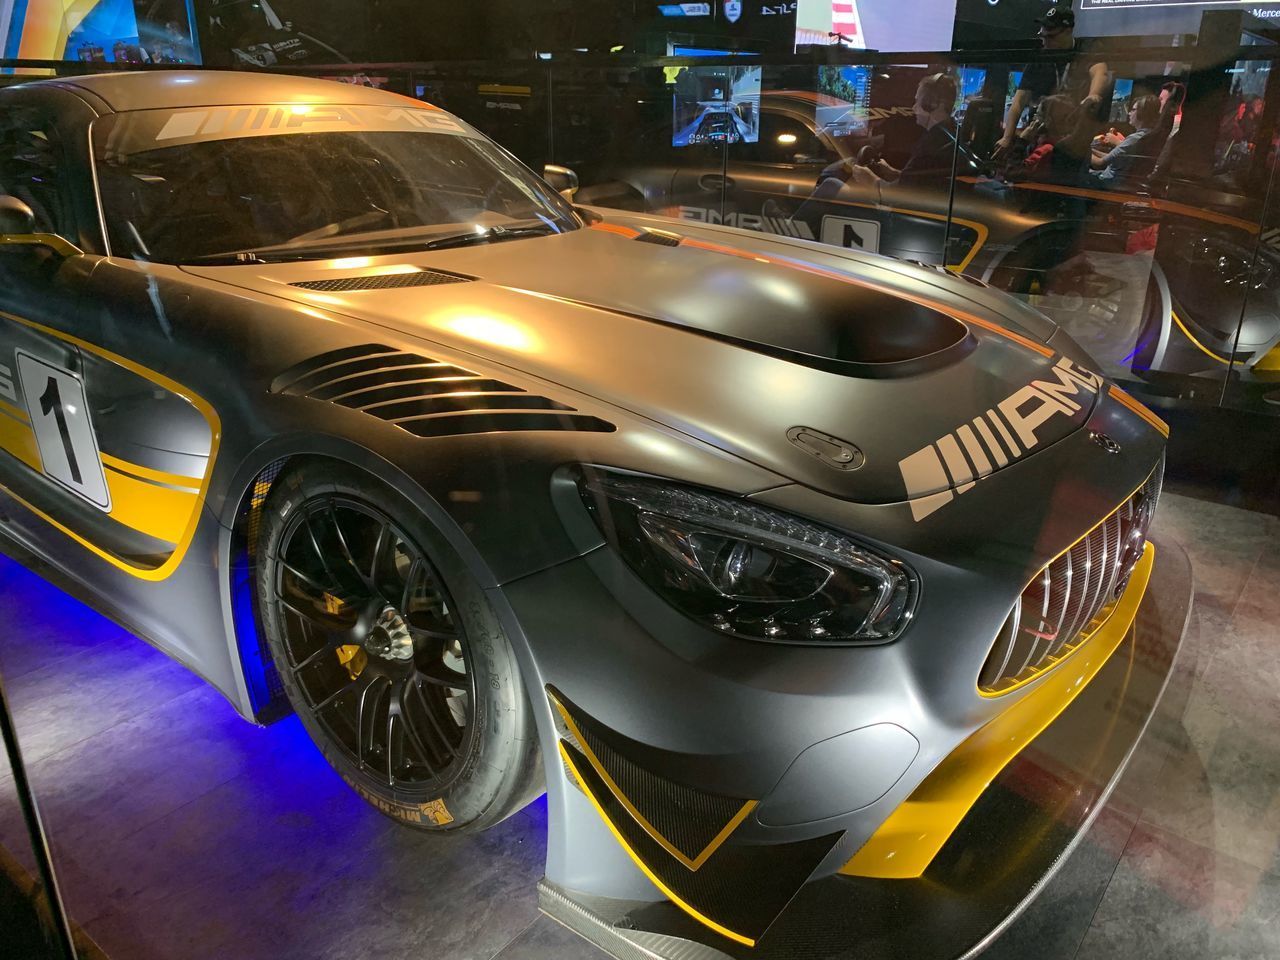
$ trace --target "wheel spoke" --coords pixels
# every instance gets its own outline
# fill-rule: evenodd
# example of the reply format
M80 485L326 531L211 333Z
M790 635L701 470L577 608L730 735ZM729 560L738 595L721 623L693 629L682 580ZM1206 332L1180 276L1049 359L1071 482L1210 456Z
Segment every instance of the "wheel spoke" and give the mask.
M374 697L373 703L369 704L371 697L380 686L375 679L369 682L361 693L357 706L356 724L357 744L357 760L362 769L369 765L366 759L366 728L368 728L368 748L372 749L374 737L374 720L373 711L376 706L378 697Z
M357 679L348 682L342 686L311 708L313 712L317 714L327 707L343 694L354 690L361 686L361 680Z
M393 709L389 708L387 716L386 729L386 757L387 761L386 768L387 772L388 786L394 788L395 782L396 751L394 745L395 722L398 718L398 713Z
M298 580L322 594L328 592L328 588L324 585L315 580L309 575L305 573L281 559L280 563L283 570L289 573Z
M417 673L427 684L464 691L469 689L468 675L444 665L441 661L424 668L419 666Z
M408 693L409 688L415 686L411 679L402 685L399 690L399 709L405 734L433 777L439 776L435 764L435 755L423 740L413 720Z
M447 735L439 721L421 685L411 680L410 684L414 689L430 723L436 732L440 740L445 746L452 757L458 757L458 750L454 745L451 737Z
M375 586L369 578L362 572L351 551L347 540L339 522L335 502L330 500L328 506L329 518L339 544L341 552L346 563L359 582L367 589L376 590Z
M374 545L369 574L369 581L375 590L378 590L378 573L388 544L392 538L391 535L390 524L384 521L381 525Z
M320 562L325 573L336 588L342 589L343 585L329 565L326 555L317 538L312 522L312 512L309 511L303 515L303 522L307 535L316 555Z
M304 620L329 633L334 633L349 639L354 627L339 620L333 619L328 619L316 610L303 607L294 602L293 599L277 592L277 599L281 605Z
M414 556L406 576L400 602L399 609L402 613L402 615L407 616L416 574L423 564L422 558Z

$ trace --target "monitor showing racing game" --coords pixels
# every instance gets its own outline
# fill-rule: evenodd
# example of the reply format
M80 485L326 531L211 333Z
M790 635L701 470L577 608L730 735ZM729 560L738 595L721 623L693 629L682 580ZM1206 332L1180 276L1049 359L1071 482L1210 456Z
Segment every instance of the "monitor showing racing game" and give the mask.
M797 0L795 42L797 46L809 44L827 45L838 42L850 48L886 51L933 51L951 49L957 0L919 0L908 6L894 0Z
M186 0L83 0L78 3L32 3L25 0L0 0L0 57L7 59L38 60L74 60L92 62L199 64L200 59Z
M761 66L708 65L683 67L674 73L672 147L682 147L709 144L756 143L759 138L761 83Z

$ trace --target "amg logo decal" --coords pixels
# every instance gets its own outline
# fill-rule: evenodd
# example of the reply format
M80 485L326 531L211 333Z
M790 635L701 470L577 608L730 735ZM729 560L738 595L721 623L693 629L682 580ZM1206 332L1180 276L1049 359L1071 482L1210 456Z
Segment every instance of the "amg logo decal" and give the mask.
M679 206L678 213L680 218L696 222L729 226L799 238L813 240L815 236L810 226L805 222L781 217L768 217L750 214L731 212L723 215L718 211L712 209L689 206Z
M17 398L12 369L6 365L0 364L0 396L12 403L17 403Z
M977 417L900 461L899 465L914 520L918 522L973 487L976 481L1032 451L1040 442L1036 430L1053 417L1060 415L1072 417L1083 409L1079 394L1095 395L1102 386L1102 376L1073 364L1069 358L1062 357L1054 365L1051 377L1032 381Z
M309 130L427 130L449 133L464 133L464 128L459 122L435 110L425 109L296 105L233 106L177 112L171 115L154 139L161 141L270 131Z

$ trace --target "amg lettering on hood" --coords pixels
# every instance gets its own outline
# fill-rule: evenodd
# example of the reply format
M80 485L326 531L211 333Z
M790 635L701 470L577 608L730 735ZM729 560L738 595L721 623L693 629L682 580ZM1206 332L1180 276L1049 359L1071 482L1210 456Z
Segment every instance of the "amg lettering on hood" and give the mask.
M1063 357L1054 364L1052 378L1032 381L980 415L901 460L899 465L914 520L920 521L975 485L976 481L1032 451L1040 442L1035 430L1052 417L1062 415L1073 417L1083 409L1079 394L1095 395L1102 385L1102 376L1075 365L1069 358Z

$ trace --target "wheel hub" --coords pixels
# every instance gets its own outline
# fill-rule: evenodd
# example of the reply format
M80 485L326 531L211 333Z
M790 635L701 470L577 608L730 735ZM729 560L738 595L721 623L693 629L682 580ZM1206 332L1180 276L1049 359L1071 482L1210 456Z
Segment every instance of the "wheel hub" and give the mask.
M407 623L396 609L388 604L381 610L363 644L367 652L372 656L396 663L407 663L413 660L414 654L413 642Z

